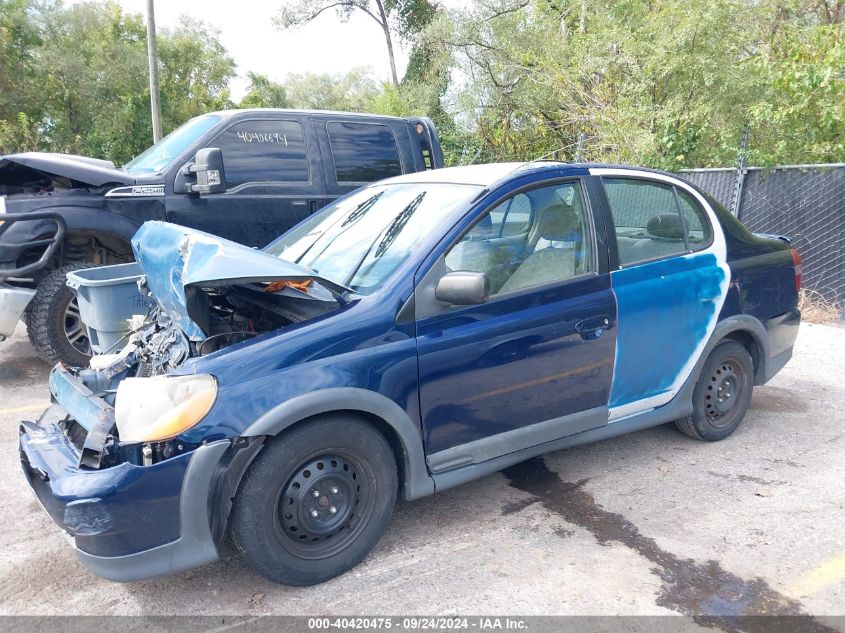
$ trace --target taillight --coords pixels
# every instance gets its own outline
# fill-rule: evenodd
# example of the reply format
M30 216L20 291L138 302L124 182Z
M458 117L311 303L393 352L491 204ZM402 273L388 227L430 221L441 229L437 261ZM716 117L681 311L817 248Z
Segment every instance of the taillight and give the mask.
M791 249L791 253L794 266L795 274L795 281L796 291L800 291L802 283L802 261L800 255L796 249Z

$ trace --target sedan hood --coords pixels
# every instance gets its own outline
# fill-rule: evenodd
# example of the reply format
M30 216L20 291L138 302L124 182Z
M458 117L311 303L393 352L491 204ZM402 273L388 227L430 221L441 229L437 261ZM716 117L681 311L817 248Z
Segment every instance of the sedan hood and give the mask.
M23 153L0 156L0 184L4 184L4 168L11 166L19 166L40 172L44 174L66 178L88 185L98 187L111 183L129 185L135 182L134 178L125 172L116 169L112 162L82 156L52 153L27 152Z
M342 300L340 296L347 288L321 277L314 271L304 266L286 261L264 252L197 230L165 222L151 221L143 224L132 239L133 252L145 275L147 286L166 314L174 320L192 340L205 339L205 332L190 318L186 288L190 286L217 287L248 283L291 281L297 282L310 280L320 284L309 286L305 291L288 288L281 290L296 293L300 297L321 300Z

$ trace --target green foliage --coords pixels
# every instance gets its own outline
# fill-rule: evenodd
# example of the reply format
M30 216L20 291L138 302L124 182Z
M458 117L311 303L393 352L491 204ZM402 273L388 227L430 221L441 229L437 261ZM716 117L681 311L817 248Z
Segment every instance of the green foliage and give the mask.
M752 110L755 134L752 144L752 160L762 164L825 162L841 162L845 157L845 27L842 23L783 29L774 43L755 60L758 72L766 92L766 98L755 104Z
M449 90L440 104L472 134L465 151L481 160L527 159L549 154L568 160L574 159L583 133L582 157L587 160L639 163L670 169L695 166L726 165L736 163L743 124L750 121L754 162L843 161L843 46L842 13L833 2L722 0L609 0L603 3L560 0L500 0L493 4L477 2L436 19L426 32L454 58Z
M152 136L149 98L145 24L139 14L125 14L115 2L88 2L66 7L59 2L39 3L28 0L13 0L0 3L0 60L0 86L4 87L0 101L0 153L34 149L74 153L106 158L120 165L150 145ZM163 126L166 133L192 116L229 105L227 86L236 66L219 43L216 34L197 22L184 21L174 31L162 30L158 38Z
M272 82L269 78L263 75L249 72L248 76L250 83L246 94L240 102L238 107L243 108L285 108L290 106L284 85Z
M403 81L380 83L367 68L336 74L293 74L280 84L254 72L240 107L286 107L375 112L400 116L425 115L436 121L448 164L536 158L542 156L651 165L668 169L735 164L744 125L750 126L749 162L762 165L845 161L845 1L836 0L470 0L451 12L431 0L299 0L285 3L276 19L279 28L291 28L329 10L347 18L353 11L365 12L381 25L387 39L394 35L411 48L409 63ZM43 149L106 157L120 164L147 146L151 137L144 23L139 15L125 13L111 0L95 0L66 7L61 0L0 0L0 152ZM231 107L228 86L236 67L212 29L189 19L159 34L161 96L165 131L202 112Z
M373 102L382 90L382 86L373 80L368 68L357 68L345 73L331 74L306 73L289 75L283 85L288 99L289 107L307 109L353 111L363 112L371 109Z

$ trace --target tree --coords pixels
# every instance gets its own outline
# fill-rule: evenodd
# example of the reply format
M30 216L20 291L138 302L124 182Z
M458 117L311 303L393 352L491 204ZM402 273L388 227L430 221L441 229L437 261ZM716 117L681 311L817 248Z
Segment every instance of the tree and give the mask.
M845 7L844 0L682 0L663 0L658 3L630 0L607 0L598 11L593 4L570 0L497 0L471 3L434 20L421 38L444 47L453 58L451 81L440 102L464 132L463 160L531 159L553 152L557 158L574 159L580 133L586 136L584 159L637 163L672 169L688 166L734 165L744 122L751 120L752 158L758 163L843 160L845 91L843 54Z
M288 76L283 85L290 107L308 109L352 111L364 112L370 110L374 99L378 96L383 88L370 77L370 70L366 68L355 68L346 73L332 74L317 74L313 73L295 74Z
M115 2L87 2L67 7L58 2L31 2L27 0L0 1L0 60L0 154L26 149L78 153L123 163L147 147L152 139L144 25L141 15L124 13ZM228 83L234 75L234 63L219 43L215 32L196 22L184 21L173 30L163 30L159 36L160 71L164 129L168 132L194 115L229 106ZM11 90L4 89L4 81L13 81Z
M394 86L398 86L399 81L396 68L393 42L386 4L383 0L296 0L291 4L283 7L273 21L280 30L288 30L309 23L327 10L336 9L339 17L342 21L347 21L354 12L359 11L368 16L376 22L384 35L388 55L392 81Z
M246 94L237 107L244 108L285 108L290 107L290 105L284 85L272 82L269 78L264 75L248 72L248 76L250 83Z
M188 119L199 114L232 106L230 98L228 84L235 75L236 64L219 41L219 33L201 22L183 17L175 29L163 29L160 35L158 44L163 122L165 133L180 125Z
M328 10L335 9L339 18L345 22L356 11L365 14L378 24L385 39L393 87L398 87L399 83L394 51L394 33L410 44L430 21L436 10L435 5L427 0L295 0L290 4L282 7L274 20L277 28L284 31L309 23Z

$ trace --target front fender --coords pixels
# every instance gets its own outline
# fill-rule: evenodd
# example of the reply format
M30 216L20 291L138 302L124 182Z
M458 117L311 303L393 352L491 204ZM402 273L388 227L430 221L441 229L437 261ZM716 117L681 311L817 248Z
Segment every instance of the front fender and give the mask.
M138 229L140 224L124 216L105 209L71 206L52 206L32 212L32 220L27 219L23 213L19 219L7 229L3 237L3 244L0 250L0 262L14 262L31 246L31 242L45 235L52 235L56 232L55 220L51 220L44 214L54 214L61 217L66 232L74 232L87 231L111 235L127 243Z
M340 387L317 390L292 398L266 412L241 434L245 437L276 435L296 423L311 416L337 411L353 411L376 416L387 424L397 433L402 449L405 475L404 492L405 499L415 499L434 493L434 483L428 473L419 429L403 409L391 400L380 394L360 388Z

